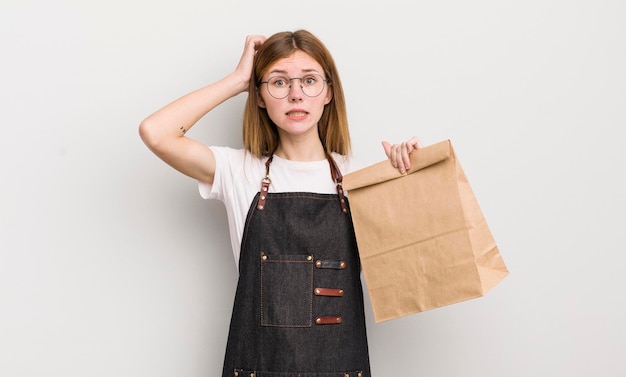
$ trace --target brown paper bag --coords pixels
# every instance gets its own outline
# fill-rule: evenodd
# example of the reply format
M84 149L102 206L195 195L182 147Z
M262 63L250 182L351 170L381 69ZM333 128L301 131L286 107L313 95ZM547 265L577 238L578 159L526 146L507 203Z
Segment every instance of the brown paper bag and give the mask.
M376 323L483 296L509 274L472 190L455 154L450 141L446 141L411 152L411 167L406 175L402 175L386 160L346 175L342 187L347 191L365 280Z

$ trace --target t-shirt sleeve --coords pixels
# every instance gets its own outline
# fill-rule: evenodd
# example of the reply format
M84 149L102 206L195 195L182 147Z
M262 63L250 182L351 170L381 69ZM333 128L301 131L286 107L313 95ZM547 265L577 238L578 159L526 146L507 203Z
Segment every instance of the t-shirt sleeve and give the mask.
M216 168L213 183L211 184L204 182L198 182L198 186L200 195L203 199L216 199L223 200L224 190L224 182L228 182L232 180L232 170L229 165L236 159L236 155L231 148L223 147L209 146L214 155Z

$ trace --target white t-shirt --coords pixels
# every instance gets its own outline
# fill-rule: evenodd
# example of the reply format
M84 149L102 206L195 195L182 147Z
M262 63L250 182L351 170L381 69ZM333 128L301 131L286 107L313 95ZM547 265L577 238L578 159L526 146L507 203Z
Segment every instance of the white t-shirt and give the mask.
M200 195L205 199L217 199L222 201L225 205L227 213L231 243L236 263L238 265L241 243L247 214L255 195L259 192L262 180L266 173L265 163L267 158L259 159L242 149L211 146L216 162L216 171L213 184L199 182ZM269 192L310 192L326 194L332 194L337 193L336 186L331 176L330 167L328 160L305 162L286 160L274 155L270 168L269 176L271 181ZM343 175L359 169L365 166L350 158L334 153L333 157Z

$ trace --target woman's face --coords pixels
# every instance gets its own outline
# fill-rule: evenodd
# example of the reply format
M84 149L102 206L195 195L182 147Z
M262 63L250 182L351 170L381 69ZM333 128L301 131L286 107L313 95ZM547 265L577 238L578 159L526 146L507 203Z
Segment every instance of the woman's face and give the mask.
M278 127L279 135L283 136L290 135L300 135L313 134L317 137L317 125L325 106L332 98L332 92L327 84L323 69L312 57L301 51L296 51L291 55L277 61L271 65L261 79L262 84L259 85L258 105L267 110L269 116Z

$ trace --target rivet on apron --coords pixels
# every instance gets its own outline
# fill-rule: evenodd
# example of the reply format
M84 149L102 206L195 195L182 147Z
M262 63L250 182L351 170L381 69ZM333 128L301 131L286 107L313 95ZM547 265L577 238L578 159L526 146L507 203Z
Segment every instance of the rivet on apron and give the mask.
M344 377L349 377L349 374L348 373L344 373Z
M307 261L311 261L313 258L313 256L312 255L308 255L307 257Z
M266 255L262 253L261 254L261 258L263 261L267 260L267 255Z
M238 377L239 375L238 371L236 369L234 372L234 377Z
M362 377L362 375L363 375L361 371L360 371L357 373L358 377Z

